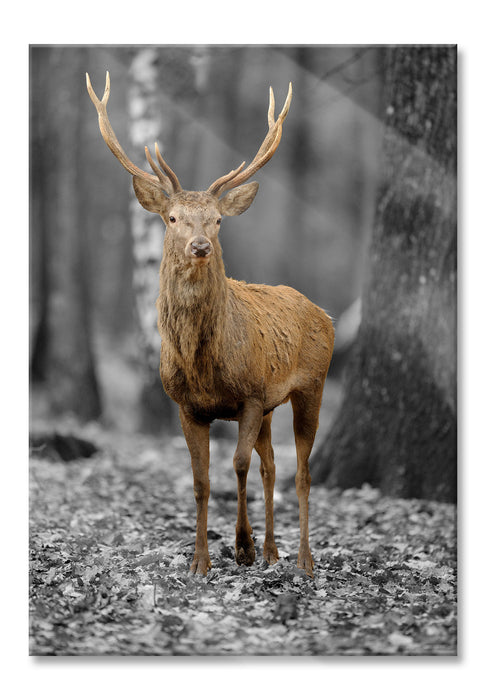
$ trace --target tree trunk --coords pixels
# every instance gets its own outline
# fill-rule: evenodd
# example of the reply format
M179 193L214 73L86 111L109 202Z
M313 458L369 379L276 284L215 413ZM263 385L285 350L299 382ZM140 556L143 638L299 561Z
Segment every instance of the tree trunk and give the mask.
M82 49L68 50L62 47L40 48L31 51L32 78L41 75L34 65L39 61L47 62L48 80L45 85L33 84L31 118L34 123L38 118L40 124L33 129L33 137L37 139L32 150L32 196L34 217L31 222L31 234L34 240L33 253L40 258L32 263L32 268L40 271L32 279L33 296L39 295L33 308L38 310L32 338L32 378L46 381L50 407L55 414L73 413L85 421L99 416L101 408L91 345L86 256L87 252L86 232L83 226L83 209L86 203L83 191L80 144L82 131L81 106L83 68Z
M163 246L163 221L144 211L131 192L130 219L133 242L133 257L134 261L133 278L135 298L135 317L140 330L139 337L143 368L143 382L140 399L139 429L147 433L158 433L162 430L170 430L176 421L175 406L164 391L159 374L160 352L160 336L157 329L157 315L155 303L158 295L159 281L159 271ZM166 129L162 128L158 95L157 48L148 47L136 51L131 62L129 99L131 107L130 141L135 162L139 162L147 144L154 155L153 144L156 139L164 136ZM142 165L150 171L148 164Z
M456 304L457 255L456 250L456 48L447 46L427 47L391 47L386 51L385 74L385 100L386 114L383 153L383 175L370 250L369 275L364 287L361 326L345 380L343 405L327 438L312 460L313 482L324 482L330 487L356 487L366 482L393 496L455 501L456 495Z

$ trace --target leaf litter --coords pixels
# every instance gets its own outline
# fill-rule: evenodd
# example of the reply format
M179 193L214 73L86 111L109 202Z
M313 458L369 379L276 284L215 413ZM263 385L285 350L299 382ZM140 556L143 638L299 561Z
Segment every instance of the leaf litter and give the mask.
M238 566L234 560L234 526L236 518L236 485L232 465L233 441L222 438L212 442L211 489L208 524L209 549L213 567L206 578L193 576L188 572L194 550L195 510L189 455L181 437L159 439L141 435L125 437L92 426L87 437L95 437L102 448L90 457L66 463L32 453L30 487L30 654L38 655L456 655L457 647L456 507L450 504L385 497L369 486L340 492L313 484L310 499L310 539L315 565L313 580L296 567L299 538L297 497L285 487L295 465L291 450L278 450L274 529L281 559L272 567L263 561L264 504L257 460L252 465L248 481L248 510L257 556L253 567Z

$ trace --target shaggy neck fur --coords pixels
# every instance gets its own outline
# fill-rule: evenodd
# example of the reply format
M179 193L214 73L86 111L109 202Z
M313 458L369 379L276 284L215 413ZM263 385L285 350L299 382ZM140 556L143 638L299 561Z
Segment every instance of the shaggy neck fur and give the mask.
M178 365L184 372L188 380L202 390L203 386L213 385L214 368L221 362L226 313L226 306L228 291L220 244L215 241L213 254L207 265L198 266L180 258L166 238L160 272L160 292L158 302L159 326L164 338L170 345Z

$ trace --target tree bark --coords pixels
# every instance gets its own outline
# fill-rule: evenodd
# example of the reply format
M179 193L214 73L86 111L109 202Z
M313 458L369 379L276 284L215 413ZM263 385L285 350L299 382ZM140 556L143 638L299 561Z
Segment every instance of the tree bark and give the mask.
M378 201L369 259L369 274L364 286L361 326L345 380L343 404L327 438L312 460L313 482L324 482L330 487L346 488L359 486L366 482L393 496L452 501L456 499L457 426L456 421L456 288L457 284L456 209L456 48L449 46L390 47L385 54L385 128L383 150L383 180Z
M31 234L34 241L33 251L39 256L38 262L33 262L33 268L39 270L39 275L33 275L33 296L40 295L33 307L39 311L33 331L32 346L32 379L45 380L51 410L56 414L73 413L85 421L100 416L101 406L92 353L86 259L87 251L86 231L83 225L83 210L86 205L80 162L83 154L80 145L82 128L80 99L83 94L79 84L83 73L82 49L67 52L64 47L46 48L39 47L31 52L31 62L47 61L47 85L33 85L32 121L39 119L40 125L35 127L32 134L37 138L32 151L32 190L33 210L36 215L31 221ZM33 65L32 76L40 75Z
M130 220L133 245L133 278L136 322L140 330L139 342L143 366L143 381L140 398L139 429L144 432L157 434L162 430L170 430L178 420L175 406L164 391L159 374L160 352L160 336L157 329L157 315L155 303L158 295L159 281L159 269L162 255L164 228L160 218L146 213L135 198L132 191L130 206ZM144 152L146 144L154 156L153 145L155 140L163 138L167 130L161 122L158 89L157 48L147 47L136 51L131 61L129 101L131 106L131 119L129 131L130 140L136 163ZM142 165L150 171L148 164Z

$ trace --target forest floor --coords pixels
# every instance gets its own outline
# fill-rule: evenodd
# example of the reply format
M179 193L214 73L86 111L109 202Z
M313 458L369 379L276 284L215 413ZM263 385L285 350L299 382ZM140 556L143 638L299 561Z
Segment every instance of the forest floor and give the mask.
M310 500L310 541L316 567L313 580L296 567L299 538L297 497L287 483L295 470L295 452L288 425L284 441L275 444L277 475L275 498L275 532L281 560L271 568L263 561L264 501L257 460L253 461L248 481L249 518L253 528L257 558L253 567L237 566L234 560L234 527L236 516L236 481L231 464L235 441L226 437L211 440L211 487L208 532L212 568L206 578L190 575L195 529L195 507L189 456L182 436L156 438L139 434L123 436L93 424L76 430L76 436L94 442L100 450L88 458L66 462L38 446L31 450L30 503L30 654L35 655L456 655L456 509L452 505L420 500L403 500L385 497L369 486L340 492L312 485Z

